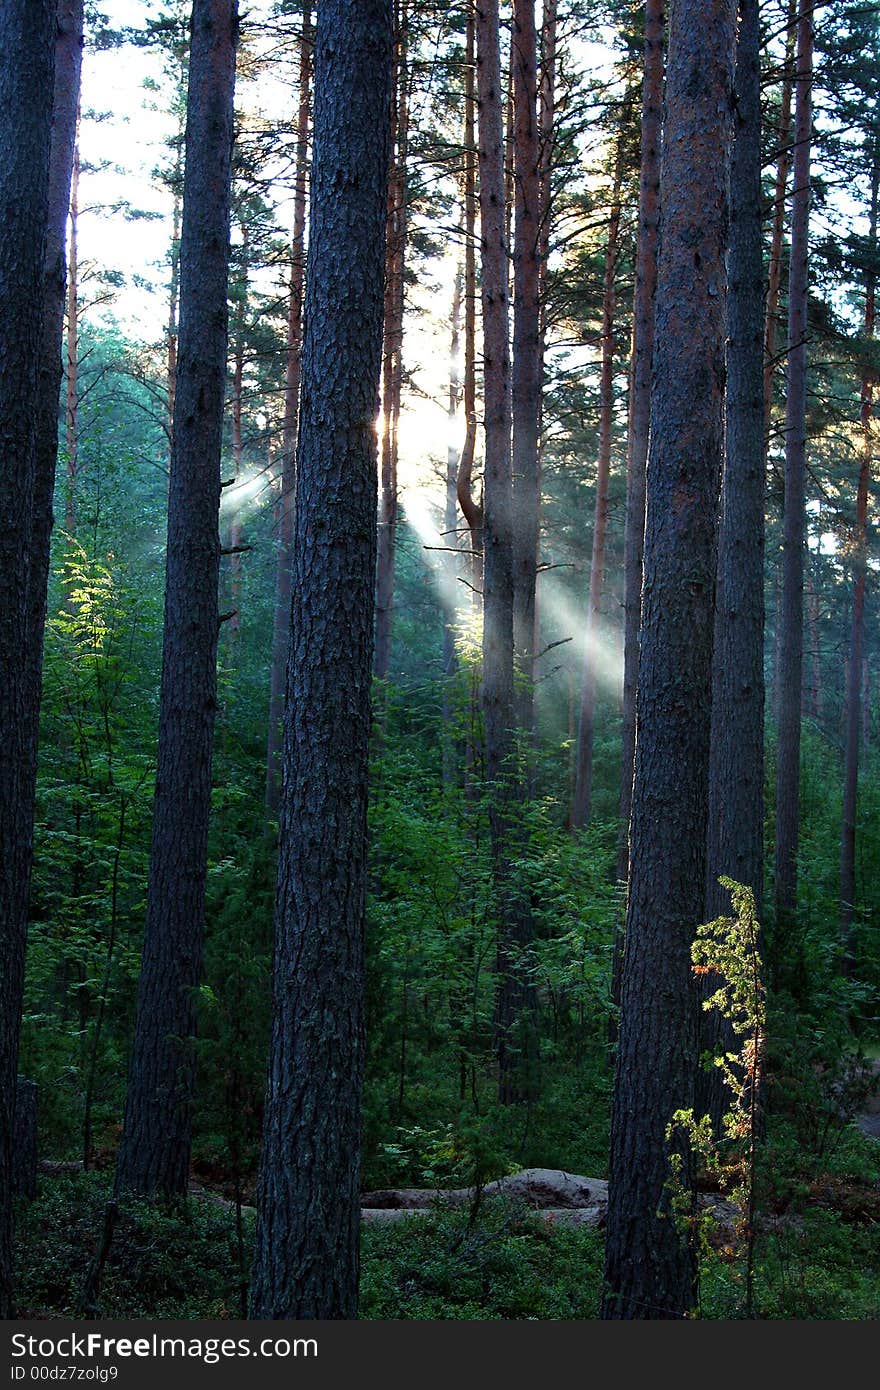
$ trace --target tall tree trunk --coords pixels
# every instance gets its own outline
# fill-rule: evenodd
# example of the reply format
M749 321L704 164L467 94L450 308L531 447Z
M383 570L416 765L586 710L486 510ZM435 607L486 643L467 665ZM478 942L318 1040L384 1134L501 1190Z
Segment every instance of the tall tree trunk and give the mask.
M810 685L810 696L807 712L817 720L822 718L823 699L821 665L819 619L820 615L818 590L813 578L808 557L805 572L805 581L807 604L806 620L808 624L812 670Z
M461 386L459 360L461 341L461 317L464 267L460 263L456 270L450 326L450 355L447 415L448 431L444 523L444 542L451 552L447 557L446 568L450 581L450 597L445 606L443 637L443 721L444 733L442 770L444 787L452 787L455 783L455 742L452 736L453 711L452 704L452 686L457 666L456 643L456 601L451 597L459 577L457 534L457 478L460 452L455 443L455 433L461 396Z
M542 10L538 104L539 148L539 202L538 281L539 316L538 374L539 388L538 423L537 492L540 499L543 444L542 433L544 368L547 342L548 320L549 259L551 246L552 202L552 181L555 145L557 42L557 0L544 0ZM541 649L537 579L540 572L540 511L536 539L536 577L532 646L536 661ZM537 734L535 699L532 703L533 733ZM533 764L530 781L535 781Z
M78 352L79 332L78 309L78 217L79 153L78 139L74 148L69 208L69 246L67 288L65 443L66 462L65 530L70 539L75 539L77 526L78 440Z
M677 0L669 35L661 183L661 224L647 493L638 721L630 844L630 876L618 1050L613 1099L604 1318L681 1318L694 1306L697 1253L672 1208L670 1149L680 1151L683 1193L692 1192L692 1160L685 1144L666 1140L674 1112L693 1104L699 1019L689 950L704 909L716 541L716 508L723 455L726 318L726 245L736 7L732 0Z
M246 227L242 227L242 282L235 310L231 413L232 474L236 484L241 482L243 468L243 437L242 432L245 337L245 311L248 288L248 235ZM238 501L233 492L233 508L228 531L229 593L231 612L229 619L229 646L234 649L240 632L241 622L241 560L242 528Z
M600 432L589 591L585 632L585 644L577 742L575 792L570 816L572 830L584 828L590 819L598 646L600 639L601 602L604 585L606 535L607 529L614 399L613 387L615 290L621 208L620 203L623 151L623 137L618 136L604 268L600 390Z
M764 303L761 188L760 35L758 0L740 0L740 24L737 49L735 138L731 166L726 429L716 588L705 921L730 913L729 895L717 881L723 875L752 888L760 921L763 883L764 561L764 426L763 371ZM698 1115L709 1112L718 1133L731 1098L718 1069L698 1073ZM720 1030L717 1010L703 1016L703 1046L712 1050L722 1038L727 1051L736 1041L731 1029Z
M14 1110L23 986L28 895L32 853L34 724L30 703L34 697L28 639L31 618L28 573L35 480L40 373L45 327L43 294L46 274L47 211L56 19L56 0L7 0L0 9L0 277L0 319L5 329L0 364L0 513L0 713L0 939L0 1319L13 1317L11 1197L14 1165Z
M505 175L498 0L481 0L476 16L484 366L485 451L482 699L485 736L485 769L488 788L494 912L497 931L497 963L496 1040L499 1070L499 1098L505 1103L521 1095L522 1048L519 1037L526 999L522 958L528 921L513 879L514 804L518 786L514 732L513 560L508 321L507 250L505 236Z
M534 0L514 0L511 60L514 107L513 173L514 187L512 425L513 571L514 595L513 606L517 728L527 739L533 724L535 640L535 596L538 556L540 497L539 443L541 407L540 297L541 179L537 95L537 41Z
M782 256L787 182L792 159L790 139L791 125L792 73L795 57L796 36L797 0L789 0L785 61L777 136L778 149L774 187L764 334L764 427L768 441L771 417L776 359L777 319L782 268Z
M300 54L294 208L287 334L280 498L278 504L278 543L276 564L267 751L266 810L271 821L277 819L280 801L282 721L290 627L291 586L293 562L294 504L296 476L296 443L300 396L306 212L308 201L308 154L312 51L312 6L307 2L304 7Z
M874 402L874 374L869 364L863 370L860 404L860 421L862 448L857 491L855 532L853 547L853 593L847 691L844 785L840 865L840 931L844 971L849 971L853 963L853 925L855 896L856 838L864 634L864 619L868 548L867 541L868 497L874 448L873 406ZM878 190L880 186L880 118L876 118L873 136L873 156L868 241L869 267L866 278L863 335L868 344L874 340L876 308L876 269L878 214Z
M325 0L318 10L315 50L315 129L297 485L295 564L275 926L273 1022L259 1186L250 1315L255 1318L353 1318L357 1312L361 1096L364 1061L363 941L366 880L366 810L376 557L376 421L382 342L384 245L391 112L392 6L389 0Z
M384 680L389 676L398 512L398 428L402 388L402 359L406 225L408 117L407 12L406 0L397 0L395 17L396 49L392 144L393 152L388 184L387 209L386 262L382 399L381 489L377 568L375 675Z
M633 316L632 377L628 427L626 512L624 548L625 620L621 800L617 879L627 880L629 851L628 844L634 761L645 507L645 478L650 418L650 398L654 335L654 310L659 202L661 115L664 60L664 0L647 0L641 127L641 157ZM614 998L618 1002L620 943L614 955Z
M187 1191L191 1142L197 990L200 982L216 689L218 617L220 463L227 356L227 297L233 102L238 21L236 0L194 0L192 13L180 267L180 324L167 542L165 610L157 772L145 932L125 1114L116 1171L116 1190L178 1197Z
M458 502L467 525L470 538L472 585L475 601L482 584L483 510L473 495L473 472L477 432L476 387L476 316L477 294L476 257L477 166L475 74L476 70L474 10L468 5L466 31L463 155L463 194L465 233L464 307L465 311L463 397L465 420L465 438L459 459L457 483Z
M776 926L786 928L796 908L803 638L803 581L805 510L808 232L810 195L812 59L813 55L812 3L801 0L798 20L795 125L788 322L783 578L778 693L775 877Z

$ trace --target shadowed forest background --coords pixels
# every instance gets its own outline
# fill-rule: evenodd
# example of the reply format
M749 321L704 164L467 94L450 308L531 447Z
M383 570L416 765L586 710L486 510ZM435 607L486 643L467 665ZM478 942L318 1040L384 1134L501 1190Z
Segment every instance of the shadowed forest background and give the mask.
M67 114L69 183L53 225L67 283L43 314L42 414L21 536L39 532L39 436L58 441L46 586L0 587L7 685L37 677L1 710L18 766L40 733L30 800L4 762L2 845L13 847L32 807L34 852L4 849L3 1316L243 1317L276 1317L470 1318L729 1317L867 1319L880 1316L880 788L875 297L880 176L880 7L847 1L694 5L609 0L455 4L418 0L259 4L239 17L231 0L85 7L82 94L77 93L82 4L44 2L55 57L53 142ZM140 73L152 173L136 178L109 136L99 77L107 60ZM125 235L162 228L162 262L123 272ZM311 172L314 128L364 204L339 214L342 179ZM18 322L13 251L0 266L6 324ZM17 132L5 115L0 151L7 166ZM197 111L190 61L214 104Z

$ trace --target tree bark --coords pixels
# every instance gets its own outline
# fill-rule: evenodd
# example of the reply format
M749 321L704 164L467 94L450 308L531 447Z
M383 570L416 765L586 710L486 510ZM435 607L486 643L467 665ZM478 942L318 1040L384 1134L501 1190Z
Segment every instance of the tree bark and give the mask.
M384 245L391 114L392 10L390 0L326 0L318 9L315 49L314 151L296 501L296 540L273 971L273 1022L259 1186L250 1315L255 1318L353 1318L357 1311L361 1095L364 1061L363 941L366 879L366 808L376 560L376 421L382 342Z
M485 448L482 699L492 861L493 909L497 934L496 1044L499 1073L499 1097L504 1104L523 1095L523 1065L528 1063L527 993L523 957L530 935L528 914L513 879L515 805L519 786L515 737L513 608L514 604L507 269L504 142L498 0L480 0L476 13L484 366Z
M873 407L874 401L874 373L867 364L863 372L860 396L860 422L862 448L857 490L855 534L853 540L853 592L847 689L844 785L840 864L840 928L843 969L848 973L854 962L853 924L856 889L856 819L857 815L866 587L868 548L867 532L869 487L874 447ZM876 270L878 211L878 191L880 187L880 121L876 121L873 133L873 156L868 238L869 267L866 278L863 334L867 344L873 343L876 317Z
M675 1111L693 1104L699 1015L689 949L704 909L716 541L716 509L723 453L726 316L726 249L736 7L732 0L677 0L669 32L665 126L661 179L661 224L647 493L638 721L630 845L630 876L618 1051L613 1100L604 1319L677 1318L687 1315L695 1299L696 1252L671 1207L671 1151L680 1152L682 1192L693 1200L692 1162L685 1144L665 1137Z
M583 829L589 821L591 809L593 746L597 674L597 656L605 566L605 552L608 515L614 397L613 389L615 289L621 209L620 192L622 174L623 138L618 136L604 268L600 390L600 433L589 588L577 742L575 790L570 817L572 829Z
M33 829L34 692L28 646L31 610L28 573L34 499L41 360L43 356L49 171L57 7L53 0L8 0L0 9L0 244L0 320L5 327L0 359L0 514L0 722L0 950L0 1319L13 1317L11 1189L15 1158L13 1131Z
M460 578L457 537L457 484L459 451L455 443L455 430L461 398L461 387L459 363L463 282L463 264L458 265L455 276L450 327L450 354L447 414L448 430L444 525L444 542L454 553L448 555L446 565L452 588ZM457 604L451 596L444 606L443 651L443 719L444 735L442 757L443 786L450 788L455 785L455 741L452 734L453 714L452 699L454 678L457 667L456 638L456 622Z
M196 1028L196 997L200 981L216 691L218 616L220 463L227 356L227 297L233 102L238 22L236 0L194 0L192 15L180 269L180 323L170 486L158 757L146 919L135 1028L121 1144L117 1158L116 1191L182 1196L188 1186L194 1078L193 1040Z
M757 918L761 921L763 881L764 569L764 422L763 377L764 300L761 190L760 29L758 0L740 0L740 24L737 49L735 138L731 166L726 425L716 588L705 921L730 913L729 893L718 882L722 874L753 889ZM709 1112L718 1133L731 1099L718 1068L698 1072L698 1115ZM731 1029L722 1027L716 1010L703 1015L703 1046L713 1051L721 1040L729 1051L736 1041ZM710 978L705 998L718 987Z
M511 57L514 109L513 161L514 185L512 427L513 582L514 586L513 609L517 727L527 739L533 724L535 640L535 597L538 557L540 498L539 444L541 407L540 295L541 179L537 96L537 41L534 0L514 0Z
M270 820L277 820L280 801L282 722L289 638L296 473L296 444L300 397L306 213L308 204L308 155L313 31L311 3L304 6L300 53L294 209L287 335L280 499L278 503L278 544L276 565L267 752L266 809Z
M796 907L803 643L803 579L805 512L808 230L810 195L812 59L813 55L812 5L801 0L798 21L795 123L788 322L788 343L782 597L778 699L775 876L776 925L784 931L790 925Z
M475 600L482 586L483 506L473 497L473 473L477 432L476 389L476 316L477 294L476 259L477 162L475 104L475 28L473 7L468 5L466 35L463 154L463 194L465 233L464 307L465 311L463 394L465 421L465 437L459 460L457 482L458 501L470 534L472 584Z
M654 335L654 312L659 204L661 119L664 59L664 0L647 0L641 128L641 155L633 317L632 380L628 428L626 516L624 546L624 594L625 617L621 802L617 878L627 881L629 852L628 844L634 760L645 509L645 478L650 418L650 398ZM619 950L614 956L614 998L619 1003Z
M67 285L65 440L66 463L65 531L72 540L76 537L77 516L76 499L78 476L78 344L79 337L78 316L78 211L79 151L77 142L74 147L69 206L69 247Z

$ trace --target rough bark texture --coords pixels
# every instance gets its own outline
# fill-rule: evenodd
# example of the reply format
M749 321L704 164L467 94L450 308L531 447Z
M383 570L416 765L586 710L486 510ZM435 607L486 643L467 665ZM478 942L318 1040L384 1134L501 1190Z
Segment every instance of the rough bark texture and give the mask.
M34 490L39 377L43 339L43 310L56 5L53 0L7 0L0 9L0 276L0 322L5 326L0 343L0 512L0 727L4 733L0 745L0 1319L12 1317L11 1195L13 1159L13 1119L23 984L27 911L33 835L33 692L27 655L30 615L28 569Z
M539 257L541 222L541 191L537 97L537 42L534 0L514 0L511 57L514 106L514 185L512 425L513 563L514 600L513 617L517 687L516 696L517 725L523 735L531 732L534 691L535 628L535 596L538 555L540 493L539 445L541 402L540 303Z
M218 615L220 465L227 349L227 292L234 76L238 28L236 0L195 0L192 16L180 270L180 323L169 501L164 632L157 773L145 933L125 1115L116 1171L116 1191L184 1195L188 1180L194 1076L193 1040L196 1026L196 996L200 980L216 686Z
M777 687L778 707L775 873L775 903L777 928L786 929L796 908L803 644L803 583L805 508L808 230L810 195L812 58L813 52L812 6L801 2L798 23L793 182L788 317L788 349L786 411L785 488L779 666Z
M366 807L376 552L376 420L382 339L384 243L390 126L392 11L390 0L327 0L318 11L315 50L314 150L296 503L296 542L276 908L273 1021L251 1298L252 1318L353 1318L357 1311L361 1095L364 1060L363 947L366 870Z
M530 938L530 916L513 880L516 836L515 805L519 783L515 741L513 609L514 604L507 265L505 230L505 182L498 0L480 0L476 13L484 366L485 446L482 698L493 873L493 905L497 934L496 1044L499 1070L499 1098L505 1103L522 1096L530 1033L523 953Z
M37 1166L37 1087L35 1082L19 1076L16 1083L14 1129L14 1164L12 1178L14 1195L33 1200L36 1194Z
M377 564L376 621L374 672L379 679L387 679L390 668L392 617L396 560L396 540L399 505L398 482L398 430L403 379L404 272L406 247L407 158L409 82L407 60L407 9L402 0L397 0L395 11L395 58L393 92L392 157L388 181L382 390L381 479Z
M294 210L291 255L291 274L289 295L281 474L281 494L278 504L278 544L276 567L267 754L266 809L271 820L277 819L280 798L282 723L290 622L291 586L293 561L294 507L296 472L296 449L301 373L303 296L305 264L305 231L308 200L308 152L311 91L312 41L312 12L310 3L304 6L300 54Z
M761 216L760 77L760 35L758 0L740 0L740 24L737 49L735 138L731 170L731 218L729 260L726 432L716 589L705 920L730 914L729 894L717 882L722 874L753 889L759 922L762 914L763 858L764 407L763 400L764 297ZM698 1114L710 1113L717 1130L731 1099L717 1068L698 1074ZM703 1046L713 1050L721 1036L730 1048L735 1035L719 1029L717 1011L703 1017ZM709 979L707 994L716 989Z
M577 829L587 826L591 810L594 727L597 680L597 655L604 581L614 403L613 389L615 290L621 208L619 199L622 173L623 139L618 136L604 269L600 385L600 431L589 590L585 631L585 643L576 756L575 790L571 810L571 828Z
M631 856L619 1042L612 1111L609 1209L603 1318L682 1318L694 1304L695 1253L669 1205L670 1147L665 1133L675 1111L693 1104L698 1032L697 998L692 981L690 947L704 907L717 503L723 448L726 317L726 250L735 21L734 0L677 0L670 23L661 181L662 207L647 496L637 738L630 844ZM690 1156L683 1151L681 1180L686 1194L691 1186Z
M645 475L649 436L651 376L654 338L654 311L659 203L661 114L664 61L664 0L647 0L641 127L641 157L633 319L632 378L627 451L627 484L624 556L625 619L621 797L620 808L621 834L616 877L623 882L628 878L628 841L634 760L645 509ZM615 950L614 997L619 1002L619 950Z
M856 891L856 828L862 702L865 598L868 548L867 542L868 499L874 444L873 408L874 396L874 374L867 366L863 373L860 404L860 423L862 446L857 492L855 533L853 539L853 594L847 689L845 763L840 868L840 929L844 969L851 968L853 954L852 929ZM878 193L880 186L880 127L875 127L868 239L870 260L865 289L864 337L869 344L874 337L876 309L876 274L873 268L877 250Z

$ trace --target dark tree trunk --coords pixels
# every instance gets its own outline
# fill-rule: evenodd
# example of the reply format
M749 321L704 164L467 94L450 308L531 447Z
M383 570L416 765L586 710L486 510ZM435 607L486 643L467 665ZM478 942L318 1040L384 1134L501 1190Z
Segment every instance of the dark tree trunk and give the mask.
M779 667L777 687L778 712L775 871L776 926L784 931L789 926L796 907L803 646L803 582L805 511L808 229L810 196L812 58L813 54L812 5L801 0L798 24L790 273L789 284L784 517Z
M511 57L514 106L514 187L512 425L513 570L514 594L513 622L517 685L516 692L517 725L522 735L530 735L533 715L535 643L535 596L538 554L540 496L539 444L541 404L540 287L541 182L537 98L537 42L534 0L514 0Z
M625 882L628 874L628 842L634 760L645 509L645 478L650 418L650 399L654 333L654 310L659 202L661 115L664 60L664 0L647 0L641 127L641 158L633 320L632 375L627 454L627 485L624 551L624 593L625 617L621 803L617 878ZM614 950L614 998L619 1003L619 949Z
M382 341L384 244L390 127L392 8L390 0L326 0L318 10L315 51L314 150L296 503L296 539L275 936L273 1025L257 1209L257 1225L250 1312L253 1318L353 1318L357 1312L361 1095L364 1061L363 946L366 875L366 808L376 556L376 420Z
M67 313L65 365L65 441L66 463L65 530L70 539L75 539L77 523L77 490L79 461L78 438L78 350L79 338L78 315L78 214L79 150L76 142L74 149L69 205L69 248L67 286Z
M220 466L227 350L227 296L233 101L238 24L236 0L194 0L192 16L180 270L180 323L170 483L158 758L146 920L134 1039L121 1144L117 1158L116 1190L171 1196L185 1195L188 1184L195 1061L196 997L200 981L216 687L218 616Z
M482 695L493 876L493 905L497 934L496 1042L499 1071L499 1097L504 1104L522 1096L529 1029L523 953L530 938L529 914L514 881L516 803L519 789L515 737L513 611L514 606L509 353L504 144L498 0L483 0L476 13L484 361L485 450L483 610L483 672Z
M476 314L477 292L476 259L477 164L475 98L475 33L473 8L469 6L467 14L465 67L464 118L463 193L465 236L464 308L465 312L463 401L465 417L465 437L458 464L457 493L460 508L467 524L470 538L472 587L475 601L482 583L483 509L473 495L472 484L477 432L476 392Z
M857 813L866 589L868 500L874 441L873 413L874 393L874 375L870 366L865 366L861 385L860 418L862 449L856 500L856 520L853 550L853 593L847 691L844 785L840 867L840 930L844 971L849 971L853 962L852 932L856 891L856 817ZM880 188L880 125L875 125L868 240L869 266L866 282L863 336L870 343L874 339L876 308L876 274L874 267L877 252L878 192Z
M289 635L293 549L296 446L301 374L302 324L305 259L305 231L308 200L308 153L312 51L312 9L309 3L304 6L300 54L294 208L287 336L281 478L281 494L278 504L278 545L276 566L267 753L266 810L271 820L277 819L280 798L282 723Z
M683 1191L692 1195L692 1164L685 1146L665 1138L675 1110L693 1105L698 1035L697 997L692 978L690 948L704 908L716 540L716 509L723 453L726 316L726 249L736 7L732 0L678 0L669 35L661 193L662 206L647 496L637 738L630 844L630 875L619 1040L613 1101L604 1318L682 1318L695 1303L696 1253L670 1205L671 1149L681 1151Z
M379 679L387 680L390 669L392 618L396 557L396 541L399 506L398 479L398 430L403 379L404 274L406 245L406 224L408 117L407 10L405 0L397 0L392 143L392 158L388 181L382 394L381 483L377 562L376 625L374 672Z
M32 615L28 571L37 460L40 374L45 338L44 297L56 10L55 0L7 0L0 9L0 279L0 322L5 326L0 361L0 515L0 730L0 1021L0 1319L13 1317L11 1194L15 1159L13 1131L33 829L33 769L35 718L32 662L28 660Z
M36 1194L37 1168L37 1087L35 1082L20 1076L17 1079L15 1100L13 1194L33 1201Z
M600 383L600 432L590 572L576 757L575 789L570 819L572 829L583 829L590 819L592 792L592 772L597 674L597 653L605 570L605 553L608 516L614 398L613 390L615 289L620 221L620 187L622 174L623 138L618 136L604 269Z
M35 450L35 466L28 579L29 593L28 667L31 686L28 701L28 715L31 720L29 770L33 784L36 773L37 742L42 682L43 639L45 623L58 441L59 392L63 373L61 349L64 326L66 258L65 245L75 153L83 41L83 0L59 0L55 60L55 78L49 175L46 263L43 290L43 342L39 379Z
M459 362L463 281L463 265L458 265L454 282L450 325L450 359L447 414L448 433L444 521L444 543L453 553L448 554L445 567L449 581L449 588L444 607L443 652L443 723L444 733L442 763L443 786L452 788L455 784L456 777L455 740L452 732L453 716L452 698L454 677L457 667L456 636L456 620L457 604L455 590L460 575L457 539L457 484L459 452L454 441L455 428L461 397Z
M730 912L729 894L717 882L722 874L754 890L758 921L762 911L763 855L764 406L763 399L764 294L762 248L760 112L760 33L758 0L740 0L740 25L737 50L735 139L731 166L726 431L716 590L705 919L710 920ZM731 1101L718 1068L698 1073L698 1114L709 1113L718 1132ZM719 1031L717 1010L703 1016L703 1044L711 1050L722 1036L729 1050L735 1040L732 1031Z

